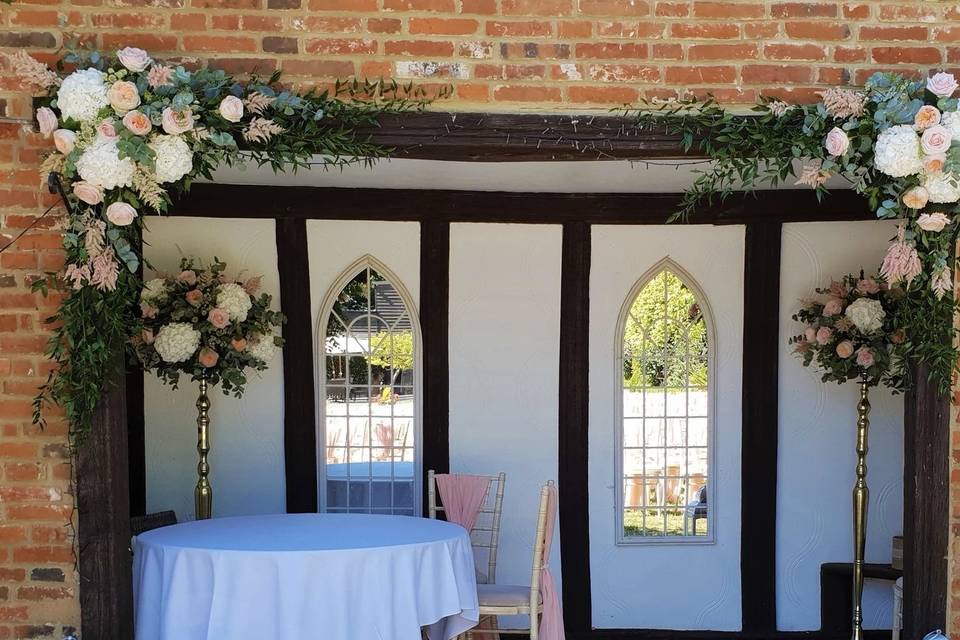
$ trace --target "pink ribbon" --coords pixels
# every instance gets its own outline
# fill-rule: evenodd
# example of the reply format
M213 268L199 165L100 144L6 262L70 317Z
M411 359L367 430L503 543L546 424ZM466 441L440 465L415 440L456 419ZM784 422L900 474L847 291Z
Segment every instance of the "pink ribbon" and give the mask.
M481 476L454 474L437 474L435 477L446 519L459 525L470 532L475 524L491 481L489 477Z

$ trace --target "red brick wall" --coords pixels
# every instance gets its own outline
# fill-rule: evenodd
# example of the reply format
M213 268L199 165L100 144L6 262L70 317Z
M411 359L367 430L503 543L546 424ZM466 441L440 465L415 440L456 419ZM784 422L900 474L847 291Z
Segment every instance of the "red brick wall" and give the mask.
M873 0L843 2L679 0L73 0L21 0L0 10L0 52L26 48L48 61L70 31L108 50L135 44L163 58L206 58L231 71L280 69L301 84L323 84L348 76L392 76L453 85L453 97L436 108L456 110L601 110L643 97L670 96L686 90L711 91L728 103L752 102L760 92L809 101L817 87L864 80L875 68L897 68L910 73L960 64L960 6L953 2ZM52 307L27 289L32 277L61 265L56 229L48 228L28 234L0 257L0 564L0 639L61 634L60 625L77 626L76 584L67 527L71 506L63 424L52 423L45 433L30 425L30 399L47 370L41 352L45 338L40 322ZM36 167L40 140L20 123L0 122L0 245L17 232L45 207ZM0 118L30 118L30 99L0 61ZM952 590L960 598L960 581Z

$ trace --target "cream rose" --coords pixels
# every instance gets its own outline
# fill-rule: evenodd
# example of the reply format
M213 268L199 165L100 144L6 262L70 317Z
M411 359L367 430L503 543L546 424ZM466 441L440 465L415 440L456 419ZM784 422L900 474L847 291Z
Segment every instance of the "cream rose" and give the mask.
M827 151L831 156L841 156L847 152L850 144L850 140L846 133L838 127L834 127L827 135L824 144Z
M57 129L53 134L54 145L60 153L67 155L74 149L76 140L76 135L74 131L67 129Z
M921 229L928 232L941 232L947 225L951 223L951 219L943 212L935 212L933 213L924 213L919 215L916 222Z
M126 129L135 135L144 136L151 132L152 124L149 118L141 112L136 110L133 110L126 113L123 118L122 122Z
M87 204L94 205L99 204L103 199L103 188L99 186L86 181L81 181L74 182L72 189L73 192L79 199Z
M128 81L116 81L108 90L107 97L112 108L119 114L124 114L140 105L141 101L136 85Z
M129 226L137 216L136 210L130 204L123 202L114 202L108 206L105 213L108 220L113 224L119 226Z
M949 73L940 72L928 78L926 86L929 91L935 95L942 98L948 98L958 89L958 84L953 75Z
M199 351L198 360L203 367L208 368L214 367L217 363L219 359L218 353L214 350L208 347L204 347Z
M186 109L182 111L176 111L167 106L162 113L162 128L167 134L174 135L178 135L190 130L194 127L194 123L191 109Z
M925 105L920 108L915 116L914 127L919 130L924 130L941 123L941 112L935 107L931 105Z
M934 125L924 131L921 137L921 147L926 154L933 154L946 153L950 146L952 137L950 131L941 125Z
M117 51L117 56L122 65L128 70L139 73L145 70L152 61L147 52L141 49L133 47L127 47Z
M846 340L839 343L836 347L836 352L839 357L846 359L853 355L854 351L854 345L849 341Z
M938 153L936 154L928 155L923 158L923 163L924 171L928 174L937 174L942 173L946 163L946 155L943 153Z
M58 127L58 120L56 115L49 107L40 107L36 112L36 117L41 134L45 137L49 137Z
M908 208L918 210L926 206L929 196L927 189L922 186L915 186L906 192L903 197L903 202Z
M244 112L243 102L235 96L230 95L226 97L220 102L218 110L221 116L227 121L235 123L240 121Z

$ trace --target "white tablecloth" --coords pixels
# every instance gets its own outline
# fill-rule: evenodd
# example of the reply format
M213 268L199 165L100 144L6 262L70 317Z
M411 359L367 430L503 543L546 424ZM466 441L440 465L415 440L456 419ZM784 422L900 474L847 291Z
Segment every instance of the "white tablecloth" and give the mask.
M420 640L420 627L427 627L430 640L448 640L474 626L479 618L473 555L466 530L444 521L398 516L350 514L291 514L216 519L183 523L138 535L135 545L134 576L136 640Z

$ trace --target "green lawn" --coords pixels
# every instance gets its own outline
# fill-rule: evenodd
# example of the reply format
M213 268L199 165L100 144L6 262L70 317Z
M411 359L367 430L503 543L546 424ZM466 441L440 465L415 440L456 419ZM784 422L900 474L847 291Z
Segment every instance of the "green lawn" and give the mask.
M682 509L667 509L666 531L663 526L663 516L659 511L647 510L646 528L642 526L641 510L627 510L624 514L624 536L683 536L684 519ZM708 531L708 523L706 519L698 519L697 524L697 536L705 536ZM692 536L692 518L689 525L691 529L688 533Z

